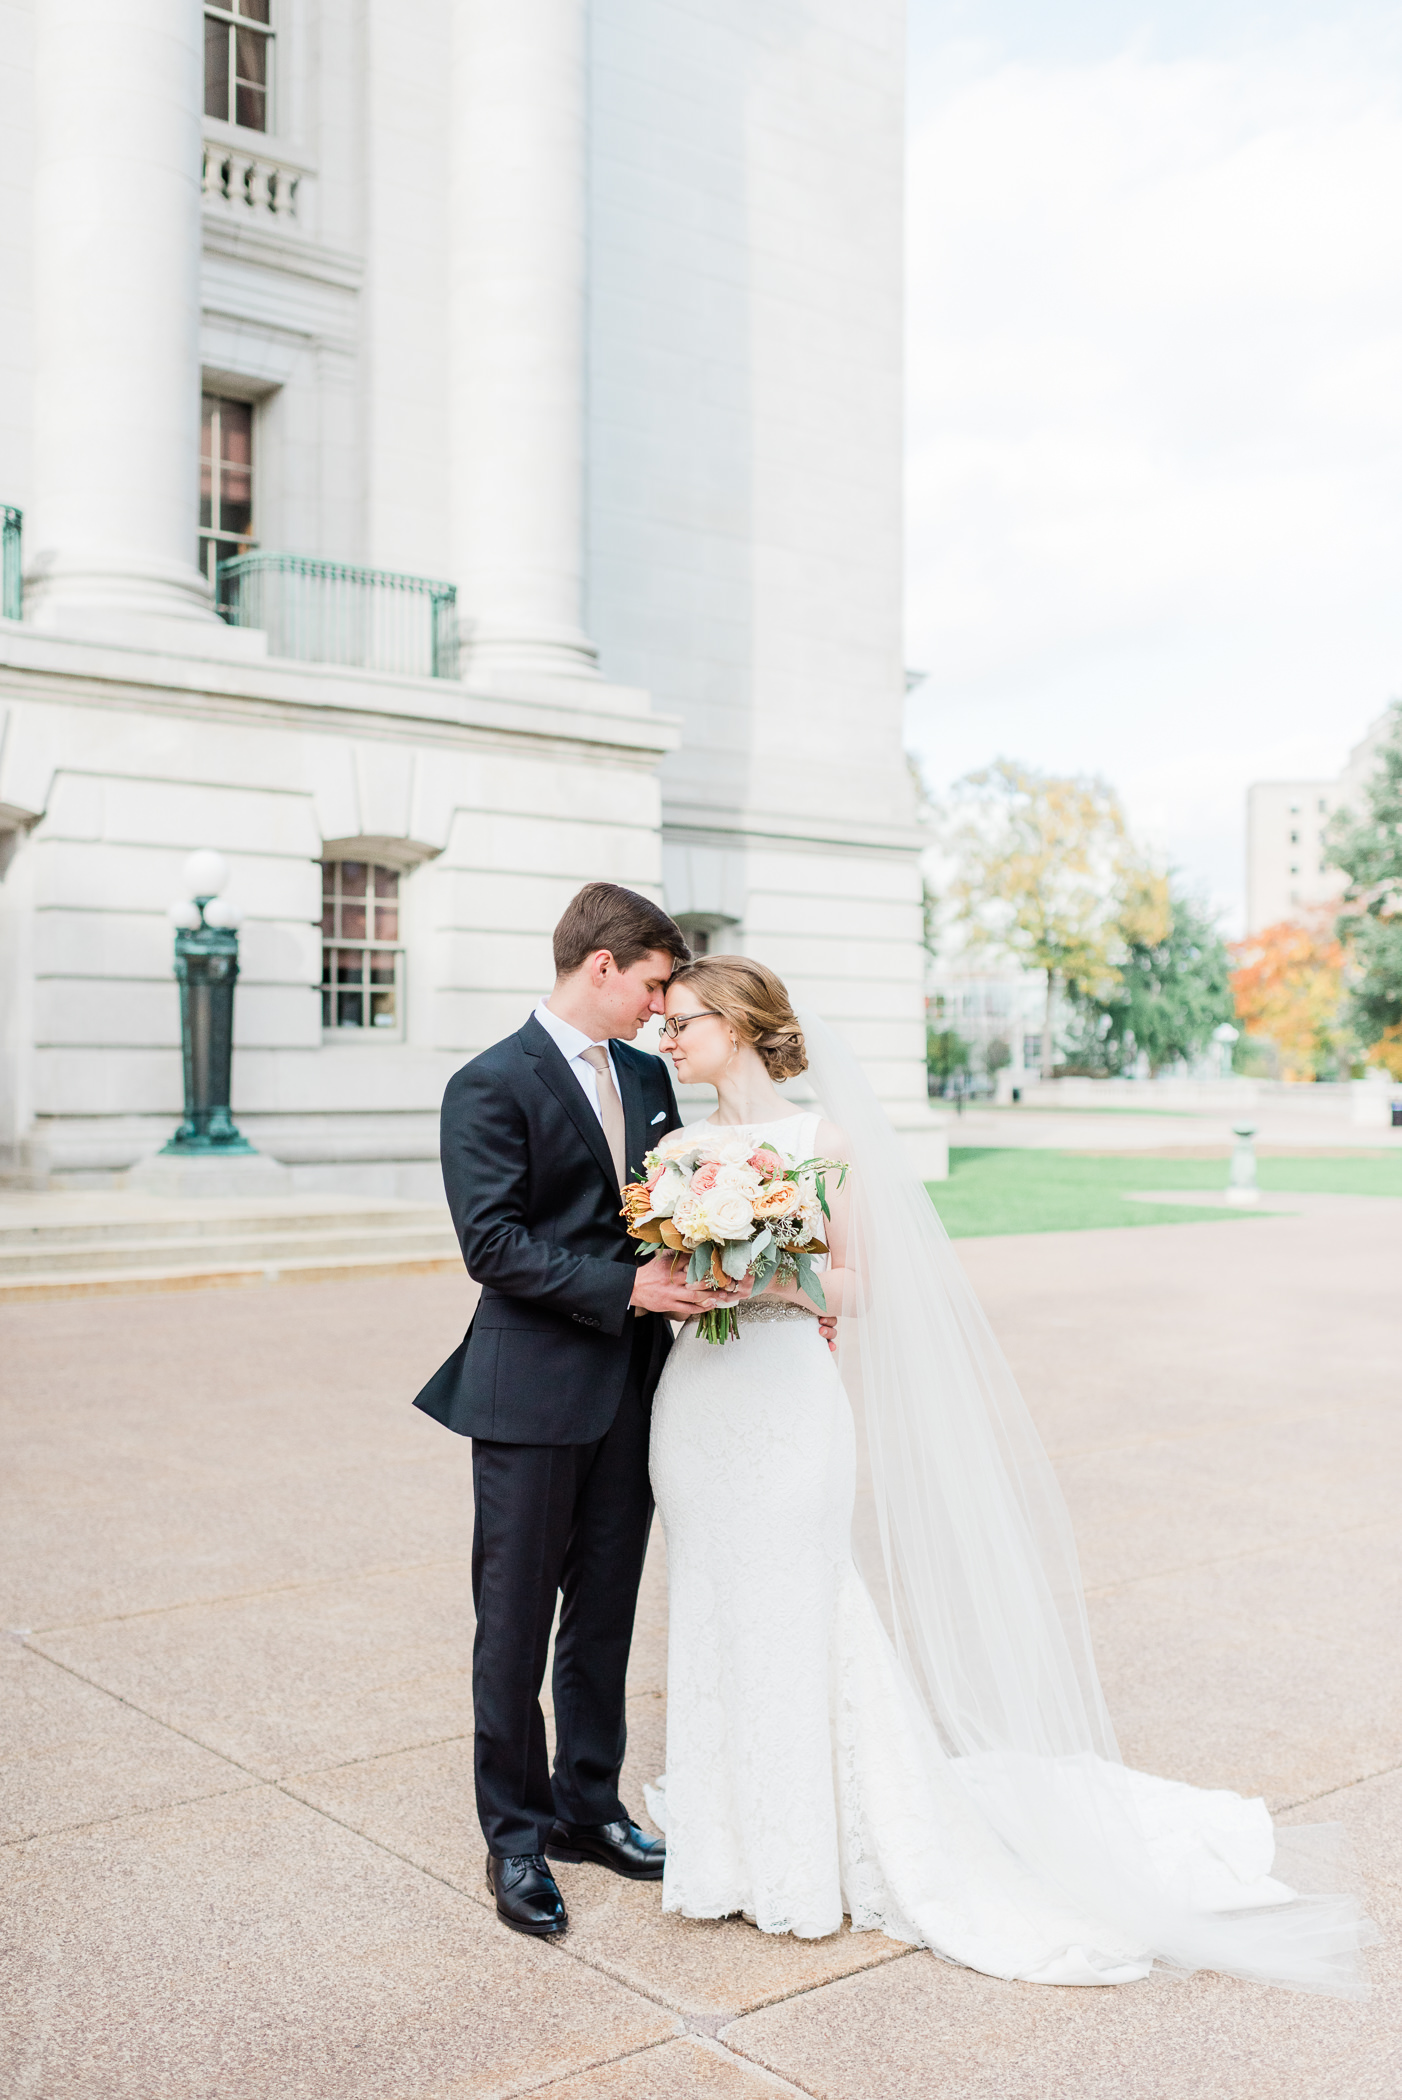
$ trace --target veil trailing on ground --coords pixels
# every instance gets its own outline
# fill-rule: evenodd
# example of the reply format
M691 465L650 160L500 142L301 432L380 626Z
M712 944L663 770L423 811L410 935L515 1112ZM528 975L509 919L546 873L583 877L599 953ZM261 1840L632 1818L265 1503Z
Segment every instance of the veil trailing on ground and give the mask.
M844 1131L850 1160L848 1268L855 1273L855 1315L840 1322L839 1369L855 1410L880 1562L863 1568L908 1680L979 1809L1024 1868L1057 1890L1072 1913L1096 1923L1095 1943L1076 1950L1107 1983L1146 1972L1150 1958L1180 1971L1205 1967L1245 1977L1356 1996L1364 1988L1357 1949L1373 1935L1351 1895L1302 1893L1330 1870L1328 1832L1273 1829L1263 1803L1136 1774L1122 1764L1096 1670L1071 1523L1050 1463L1011 1371L919 1177L851 1051L819 1016L801 1013L811 1080L825 1114Z

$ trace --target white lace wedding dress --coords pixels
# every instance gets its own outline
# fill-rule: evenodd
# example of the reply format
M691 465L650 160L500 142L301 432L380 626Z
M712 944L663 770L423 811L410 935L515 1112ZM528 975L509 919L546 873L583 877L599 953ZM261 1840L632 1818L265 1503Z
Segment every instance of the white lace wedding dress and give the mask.
M1128 1983L1149 1973L1152 1952L1133 1933L1088 1914L1023 1865L980 1807L980 1789L999 1786L998 1760L947 1755L901 1664L850 1553L855 1477L854 1422L844 1388L812 1314L778 1301L743 1306L739 1339L717 1346L701 1341L689 1322L672 1351L655 1400L650 1473L667 1544L670 1606L666 1775L646 1791L650 1811L668 1836L663 1909L702 1919L742 1913L764 1931L821 1938L850 1920L995 1976L1062 1984ZM1185 1902L1208 1913L1282 1903L1292 1892L1270 1878L1273 1832L1263 1803L1160 1781L1096 1760ZM771 1142L800 1160L815 1152L816 1114L723 1131Z

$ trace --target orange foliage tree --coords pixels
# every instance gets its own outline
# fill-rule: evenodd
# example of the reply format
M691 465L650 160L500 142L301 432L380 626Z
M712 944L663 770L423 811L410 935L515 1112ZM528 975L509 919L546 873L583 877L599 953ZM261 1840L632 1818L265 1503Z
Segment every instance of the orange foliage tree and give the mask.
M1348 1034L1342 1018L1344 1002L1344 952L1327 913L1295 921L1280 921L1231 946L1235 966L1231 980L1238 1017L1247 1037L1263 1038L1275 1045L1285 1078L1301 1082L1349 1074Z

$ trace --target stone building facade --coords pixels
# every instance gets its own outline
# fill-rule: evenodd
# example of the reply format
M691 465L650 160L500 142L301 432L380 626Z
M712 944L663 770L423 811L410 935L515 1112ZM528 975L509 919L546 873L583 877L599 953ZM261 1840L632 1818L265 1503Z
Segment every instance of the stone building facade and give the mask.
M180 1107L180 1064L168 910L191 848L221 850L244 918L233 1087L239 1125L308 1187L419 1195L436 1185L436 1106L451 1071L519 1022L550 978L549 928L579 883L604 876L657 894L702 940L759 955L842 1028L933 1172L939 1155L924 1098L920 843L902 747L901 568L902 9L884 0L206 0L20 0L1 107L0 484L15 565L0 637L0 1168L36 1181L116 1175L164 1140Z

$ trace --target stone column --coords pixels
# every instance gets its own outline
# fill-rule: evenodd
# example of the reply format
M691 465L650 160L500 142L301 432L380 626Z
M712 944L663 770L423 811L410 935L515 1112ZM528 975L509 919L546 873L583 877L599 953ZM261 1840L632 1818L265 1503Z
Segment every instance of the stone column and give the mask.
M528 692L546 679L594 677L596 654L582 628L584 501L584 318L586 250L586 0L454 0L450 249L452 514L455 571L466 646L464 675L472 682Z
M182 636L203 650L225 634L197 565L200 375L198 351L202 76L201 12L190 0L38 0L36 54L35 307L35 477L26 522L26 613L40 626L98 638L178 646Z

